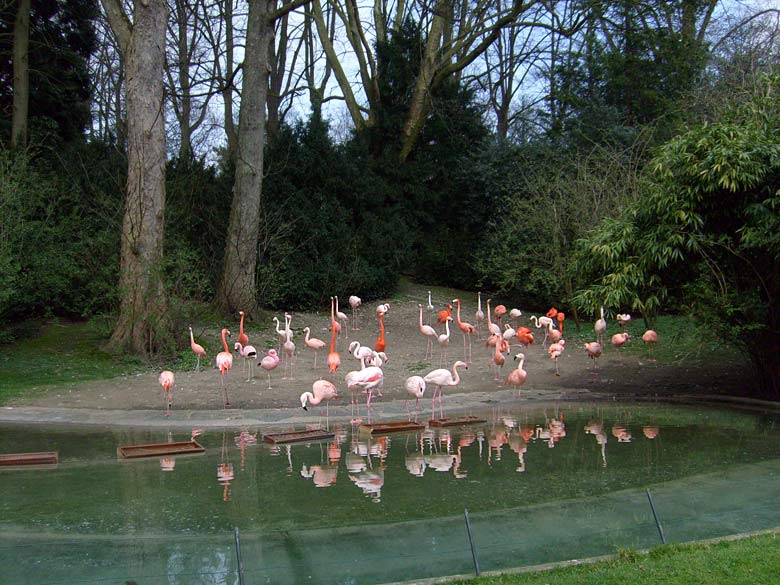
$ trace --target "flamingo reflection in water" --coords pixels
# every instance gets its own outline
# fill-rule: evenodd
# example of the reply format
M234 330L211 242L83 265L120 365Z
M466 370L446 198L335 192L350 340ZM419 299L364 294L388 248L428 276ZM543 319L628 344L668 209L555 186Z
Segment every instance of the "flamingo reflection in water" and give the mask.
M524 458L525 454L527 451L527 442L519 431L511 431L509 437L508 442L510 449L518 455L518 462L519 464L515 471L523 473L526 469Z
M161 471L166 472L170 472L174 471L176 462L174 457L169 456L160 458L160 465ZM173 443L173 439L171 431L169 432L167 438L167 443Z
M217 468L217 479L219 484L223 486L223 501L226 502L230 501L229 487L235 476L233 465L229 460L228 455L227 438L227 434L223 432L223 438L221 456L221 461Z
M651 440L656 439L660 431L659 427L656 425L648 425L643 427L643 433L646 438Z
M304 464L301 469L300 473L302 477L309 479L313 479L314 485L319 488L329 487L336 484L337 480L338 469L337 465L324 464L318 465L307 466Z
M258 444L257 443L257 432L251 433L245 429L239 432L234 438L234 442L240 451L241 457L241 470L244 470L245 466L245 457L246 447Z
M624 424L620 423L616 423L612 428L612 435L619 440L617 442L632 442L632 436L630 432Z
M384 484L384 474L385 470L382 466L376 469L367 469L353 475L349 476L350 480L354 482L356 486L360 488L366 496L370 497L374 503L379 503L381 500L381 490Z
M410 453L408 449L409 437L411 436L407 436L407 452L405 458L405 466L409 472L411 474L417 477L423 477L426 467L425 458L423 453L424 449L423 444L423 440L421 434L417 433L415 436L415 445L418 450Z
M603 464L603 468L607 466L606 453L607 436L603 429L603 422L600 422L591 420L584 428L586 433L594 435L599 446L600 444Z

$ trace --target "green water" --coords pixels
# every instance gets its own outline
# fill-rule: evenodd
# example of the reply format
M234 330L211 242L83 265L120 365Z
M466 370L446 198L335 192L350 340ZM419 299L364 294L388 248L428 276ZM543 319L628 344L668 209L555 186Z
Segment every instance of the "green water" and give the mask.
M261 429L209 431L197 438L206 448L205 454L129 461L117 459L117 446L189 440L188 432L0 428L0 452L59 451L60 465L52 469L0 471L0 583L84 583L97 581L151 583L238 583L234 529L239 529L246 583L374 583L469 572L474 570L463 515L468 508L483 570L610 553L621 547L647 547L660 542L645 491L650 488L669 541L682 541L780 525L780 512L772 505L780 494L780 429L772 416L700 408L638 405L564 404L555 410L486 412L483 425L373 437L362 435L348 425L332 427L337 437L326 442L273 447L263 443ZM232 466L233 478L228 482L217 477L220 466Z

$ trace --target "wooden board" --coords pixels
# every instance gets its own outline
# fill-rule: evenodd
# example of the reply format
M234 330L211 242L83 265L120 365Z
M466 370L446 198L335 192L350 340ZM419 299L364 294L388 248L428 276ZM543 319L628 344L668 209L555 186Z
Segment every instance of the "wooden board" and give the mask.
M421 430L425 429L425 425L409 421L392 421L394 422L389 422L369 424L361 424L359 428L360 432L372 434L383 434L395 432L412 431Z
M474 416L466 416L462 417L453 418L431 419L428 424L432 427L446 427L463 425L485 423L486 419L481 418Z
M30 452L28 453L4 454L0 454L0 466L6 467L29 466L41 466L56 465L58 462L58 452Z
M117 450L118 457L127 459L132 458L154 457L186 454L201 453L205 451L204 447L196 441L192 441L167 443L136 445L120 446Z
M280 433L271 433L263 435L264 441L269 443L276 444L311 441L324 440L330 439L334 437L334 433L329 432L323 429L311 429L311 430Z

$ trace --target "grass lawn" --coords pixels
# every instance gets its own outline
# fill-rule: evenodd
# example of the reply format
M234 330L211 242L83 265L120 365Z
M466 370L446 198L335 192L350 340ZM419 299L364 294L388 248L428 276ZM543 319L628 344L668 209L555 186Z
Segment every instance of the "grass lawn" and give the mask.
M540 572L476 578L457 582L470 585L524 585L535 584L566 585L570 584L621 585L636 583L666 583L678 585L693 584L774 584L780 582L780 534L767 534L739 540L725 541L709 544L672 545L662 546L652 549L646 554L630 551L622 551L616 559L592 564L561 568Z

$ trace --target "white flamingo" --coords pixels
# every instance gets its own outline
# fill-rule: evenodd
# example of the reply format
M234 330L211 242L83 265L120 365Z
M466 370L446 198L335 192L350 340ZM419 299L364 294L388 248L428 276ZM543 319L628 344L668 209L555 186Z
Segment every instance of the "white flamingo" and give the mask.
M364 368L366 363L366 362L372 358L375 351L369 347L361 345L359 341L352 341L349 346L349 351L355 359L359 360Z
M600 318L596 321L594 325L594 330L596 335L596 339L600 344L607 329L607 325L606 321L604 317L604 310L603 305L600 309Z
M424 335L427 339L427 344L425 358L423 359L429 359L429 353L432 359L433 345L433 340L438 339L438 335L434 329L429 325L423 324L423 308L422 304L418 304L419 312L419 327L420 333Z
M352 309L352 331L359 330L358 317L358 310L362 303L362 299L359 297L352 294L349 298L349 303Z
M348 329L349 331L348 323L348 319L347 315L339 310L339 304L338 295L335 298L335 310L336 318L339 319L341 327L345 334L345 339L348 339Z
M478 292L478 307L475 315L477 326L477 339L481 339L481 327L483 322L485 318L485 314L482 309L481 296L481 292Z
M451 316L446 319L445 324L445 333L438 335L438 342L440 346L440 366L446 361L447 355L447 350L450 340L451 334L449 324L453 319Z
M244 358L245 366L248 366L249 373L248 377L246 381L249 382L252 377L252 364L257 355L257 352L254 346L248 345L244 346L239 342L234 343L234 349L238 352L240 356Z
M467 363L461 361L456 361L452 367L451 371L447 369L438 369L428 373L423 379L428 384L434 384L435 387L432 398L432 418L435 411L435 400L438 392L440 409L440 418L443 418L442 403L442 386L454 387L458 385L460 381L460 377L458 371L459 366L468 369Z
M405 388L408 394L415 398L415 421L417 420L418 412L419 399L422 398L426 389L426 382L421 376L410 376L405 383ZM405 402L408 415L411 421L411 414L408 405L408 397Z

